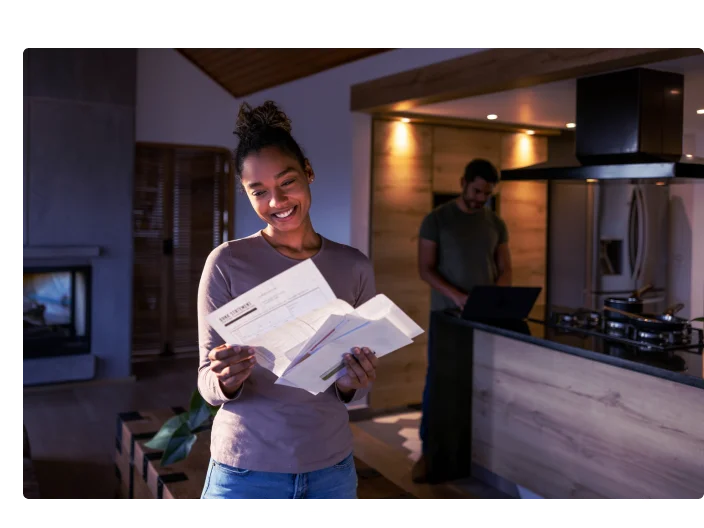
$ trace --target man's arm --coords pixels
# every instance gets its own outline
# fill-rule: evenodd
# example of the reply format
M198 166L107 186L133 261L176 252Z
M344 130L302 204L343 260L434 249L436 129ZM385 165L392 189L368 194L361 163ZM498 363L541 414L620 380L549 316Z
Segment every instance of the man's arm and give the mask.
M508 245L508 243L502 243L497 246L494 257L498 272L498 276L496 281L496 285L501 286L512 286L512 270L511 257Z
M437 271L437 243L423 238L419 237L418 254L418 269L421 279L428 283L432 288L451 299L462 309L467 299L467 294L454 287L441 276Z

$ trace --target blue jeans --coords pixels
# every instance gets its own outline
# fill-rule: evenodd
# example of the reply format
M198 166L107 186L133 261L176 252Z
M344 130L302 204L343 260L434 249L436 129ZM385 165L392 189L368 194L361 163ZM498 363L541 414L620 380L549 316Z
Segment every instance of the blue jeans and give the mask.
M222 464L211 459L206 477L201 499L262 499L266 498L277 499L291 498L316 499L357 499L357 478L353 455L351 454L342 461L325 469L299 474L264 472L242 469Z

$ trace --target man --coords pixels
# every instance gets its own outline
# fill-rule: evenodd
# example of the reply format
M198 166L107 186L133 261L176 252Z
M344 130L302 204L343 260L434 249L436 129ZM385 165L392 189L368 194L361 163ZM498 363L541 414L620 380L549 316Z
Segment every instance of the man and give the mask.
M456 199L435 209L423 219L420 229L418 256L418 268L421 279L431 286L431 311L463 308L473 287L477 285L511 285L511 263L506 225L495 213L485 206L499 181L499 172L488 160L476 159L468 164L460 181L462 192ZM420 431L421 441L425 444L429 388L432 379L431 370L429 366L424 393ZM423 455L413 469L413 481L426 482L426 467L425 460Z

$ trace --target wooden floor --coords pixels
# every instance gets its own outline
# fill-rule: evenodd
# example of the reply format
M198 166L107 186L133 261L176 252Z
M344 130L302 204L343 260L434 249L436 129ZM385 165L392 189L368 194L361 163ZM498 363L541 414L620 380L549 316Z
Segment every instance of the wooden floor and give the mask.
M117 413L139 409L149 409L179 406L187 407L191 392L196 388L197 357L136 363L134 368L136 379L114 382L88 383L24 389L24 421L31 446L32 459L42 498L114 498L116 490L114 459ZM358 494L360 498L416 498L361 460L357 459L359 483Z
M117 413L137 409L179 406L187 407L191 392L196 388L198 359L194 357L170 361L166 360L135 364L136 381L96 382L50 387L24 389L24 423L27 429L36 473L42 498L112 498L115 492L114 454Z
M413 483L411 473L414 462L420 455L421 444L418 435L420 412L407 408L391 414L386 414L355 422L350 425L353 431L355 457L373 467L386 478L413 496L422 499L440 498L445 499L507 499L511 497L475 478L469 477L434 485Z

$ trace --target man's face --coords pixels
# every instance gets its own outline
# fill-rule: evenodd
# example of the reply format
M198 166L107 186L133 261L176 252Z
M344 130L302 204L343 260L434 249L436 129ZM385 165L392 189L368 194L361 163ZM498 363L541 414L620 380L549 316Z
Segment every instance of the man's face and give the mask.
M477 176L473 181L467 183L463 181L463 185L462 198L466 206L470 210L478 210L485 206L487 201L493 193L496 185L487 181Z

